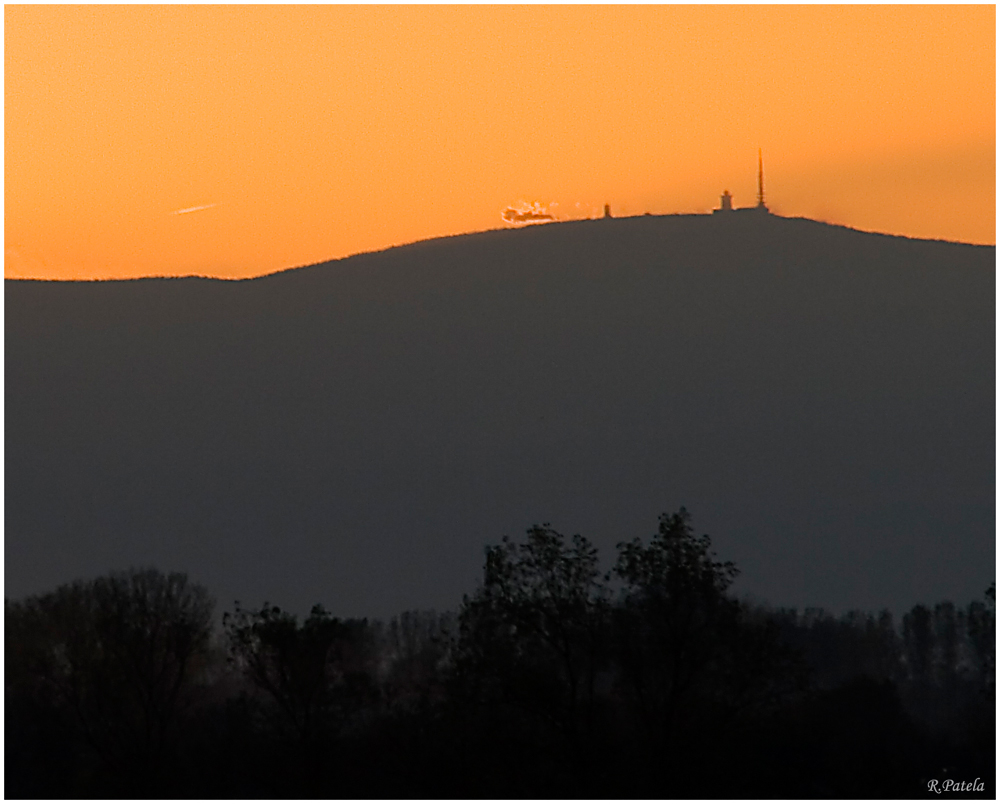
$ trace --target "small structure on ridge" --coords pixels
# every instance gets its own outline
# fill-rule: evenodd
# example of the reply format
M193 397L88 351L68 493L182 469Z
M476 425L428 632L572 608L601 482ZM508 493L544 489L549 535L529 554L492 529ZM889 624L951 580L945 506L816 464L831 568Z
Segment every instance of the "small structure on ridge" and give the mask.
M733 211L732 202L732 196L728 190L725 190L721 196L720 207L721 208L713 210L713 214L716 214Z
M734 208L732 202L732 196L728 190L724 191L721 197L720 204L720 208L712 210L713 214L755 211L769 214L769 210L765 202L763 182L762 149L758 150L758 185L757 202L756 207Z

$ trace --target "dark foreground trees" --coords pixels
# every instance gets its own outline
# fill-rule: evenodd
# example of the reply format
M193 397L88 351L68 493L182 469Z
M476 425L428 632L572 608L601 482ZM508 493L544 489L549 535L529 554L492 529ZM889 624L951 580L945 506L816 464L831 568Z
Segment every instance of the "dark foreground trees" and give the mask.
M309 616L300 625L296 616L268 604L255 611L243 610L237 602L234 613L226 613L223 622L235 666L272 705L276 731L286 730L302 744L330 732L344 729L367 704L377 699L377 690L373 685L371 651L365 640L366 623L362 621L342 621L333 617L319 605L314 606Z
M460 637L456 647L454 678L467 686L466 691L482 701L507 700L561 733L578 753L593 725L596 679L606 663L607 591L598 567L597 550L579 534L570 541L546 525L529 529L526 543L518 545L505 538L500 545L487 548L483 585L474 596L465 598L459 619Z
M230 611L221 634L211 634L212 600L183 576L143 569L61 587L53 593L6 604L6 794L13 797L398 798L760 798L919 797L930 780L983 781L980 797L993 796L995 617L992 594L962 609L947 602L913 608L897 628L890 613L833 615L752 607L731 594L736 567L717 558L683 509L663 516L653 538L620 543L614 563L602 569L596 547L581 535L566 537L546 524L487 548L482 585L463 601L457 616L411 611L388 622L338 619L318 606L304 619L274 606Z
M690 795L698 758L716 749L740 716L767 711L803 688L805 670L779 641L776 628L761 622L727 592L737 573L733 564L715 561L708 536L696 536L683 509L661 518L659 531L648 544L638 539L619 545L618 561L611 572L601 575L596 549L579 534L569 539L547 526L530 530L525 544L504 543L488 549L483 586L462 604L455 675L473 703L503 728L522 726L537 742L536 756L557 772L563 794L577 796ZM608 772L618 762L618 773Z
M5 604L5 653L7 724L16 723L26 731L13 734L7 729L8 744L24 750L17 760L39 769L36 781L56 794L61 784L84 795L90 785L124 795L152 795L160 791L167 768L175 759L183 738L184 717L195 700L200 676L208 663L213 603L206 591L178 573L164 574L149 568L71 584L48 594ZM52 729L65 749L58 768L49 769L46 729ZM12 720L11 707L19 714Z
M690 515L682 508L678 513L661 516L659 531L647 546L639 540L621 544L614 573L622 582L621 602L615 611L618 655L622 685L650 742L671 749L683 734L697 730L717 740L720 731L745 712L776 703L800 688L805 677L793 654L779 644L776 630L751 616L746 607L726 593L739 572L731 562L716 562L708 535L696 536L690 525Z

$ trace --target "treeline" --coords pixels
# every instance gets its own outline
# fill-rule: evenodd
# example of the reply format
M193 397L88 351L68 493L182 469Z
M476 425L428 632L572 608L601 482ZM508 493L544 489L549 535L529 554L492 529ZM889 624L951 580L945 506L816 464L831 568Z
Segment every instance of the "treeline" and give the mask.
M983 782L971 795L992 798L995 792L995 592L961 609L948 602L913 608L897 627L889 613L834 616L818 610L772 610L738 601L729 591L738 570L713 556L708 536L697 536L685 510L662 517L656 537L619 544L615 567L602 573L596 548L582 536L567 538L547 526L531 528L525 540L487 547L482 585L455 613L407 612L387 622L339 619L317 605L304 620L273 605L226 610L219 631L209 592L180 575L140 569L67 585L53 592L5 604L5 796L16 798L111 797L294 798L766 798L919 797L933 779Z

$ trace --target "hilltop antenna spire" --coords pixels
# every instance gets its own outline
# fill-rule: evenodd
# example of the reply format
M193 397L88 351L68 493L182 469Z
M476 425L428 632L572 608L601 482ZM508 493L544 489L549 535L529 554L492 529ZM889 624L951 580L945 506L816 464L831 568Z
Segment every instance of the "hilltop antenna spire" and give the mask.
M757 206L760 208L766 208L764 197L763 180L762 155L762 149L759 148L759 165Z

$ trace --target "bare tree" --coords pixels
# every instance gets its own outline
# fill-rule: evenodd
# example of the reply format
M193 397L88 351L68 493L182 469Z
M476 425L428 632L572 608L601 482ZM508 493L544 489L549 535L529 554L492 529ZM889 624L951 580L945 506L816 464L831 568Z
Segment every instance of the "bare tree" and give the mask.
M600 574L596 547L579 534L568 540L546 524L529 530L525 544L515 544L505 537L500 545L487 547L483 584L473 597L465 597L460 615L456 672L479 685L479 695L508 702L542 720L566 738L577 763L586 763L586 744L593 729L598 674L606 657L602 653L607 615L606 577Z
M303 743L332 729L344 728L348 721L376 697L366 621L344 621L333 617L319 605L314 606L309 616L300 624L296 615L266 604L259 610L244 610L237 602L235 611L224 615L224 626L229 639L232 658L249 680L275 704L284 722Z
M133 570L63 586L53 592L6 605L8 671L13 671L13 682L29 682L34 694L46 696L55 704L70 709L84 738L104 763L105 769L133 792L144 792L157 783L167 754L176 744L181 717L192 700L196 672L208 653L213 603L206 590L180 573L164 574L154 569Z

